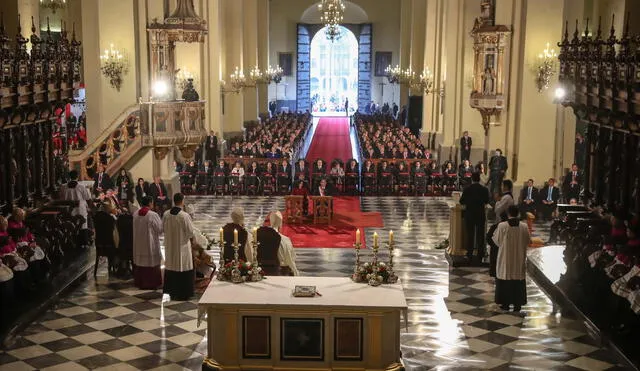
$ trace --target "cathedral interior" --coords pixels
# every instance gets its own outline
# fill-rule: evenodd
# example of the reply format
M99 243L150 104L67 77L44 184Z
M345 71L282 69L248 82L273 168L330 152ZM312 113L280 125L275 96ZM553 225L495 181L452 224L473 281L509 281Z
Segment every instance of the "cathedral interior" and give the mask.
M638 370L640 315L640 26L631 21L640 14L638 0L4 0L0 1L0 370L270 370L274 371L509 370Z

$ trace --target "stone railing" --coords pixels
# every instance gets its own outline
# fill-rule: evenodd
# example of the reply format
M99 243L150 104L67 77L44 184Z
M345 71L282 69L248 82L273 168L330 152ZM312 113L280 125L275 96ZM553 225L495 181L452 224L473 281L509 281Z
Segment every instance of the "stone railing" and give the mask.
M122 168L128 166L139 157L143 150L153 148L156 159L163 159L171 148L178 147L182 152L184 158L192 158L198 145L202 143L207 134L205 122L205 101L190 102L178 101L170 102L145 102L128 107L91 143L82 151L74 151L70 153L69 160L70 168L79 171L81 179L92 179L99 164L105 165L107 174L114 175Z

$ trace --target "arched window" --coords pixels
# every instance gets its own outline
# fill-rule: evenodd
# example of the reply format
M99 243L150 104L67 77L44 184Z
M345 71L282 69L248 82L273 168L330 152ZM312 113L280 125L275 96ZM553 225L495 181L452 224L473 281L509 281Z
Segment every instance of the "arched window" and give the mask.
M318 31L311 41L311 50L310 54L311 62L311 82L310 86L313 112L335 112L344 111L344 102L348 97L350 110L357 110L356 106L358 90L358 42L354 34L346 28L341 26L341 37L333 42L326 37L325 28ZM322 85L313 83L314 79L322 81Z

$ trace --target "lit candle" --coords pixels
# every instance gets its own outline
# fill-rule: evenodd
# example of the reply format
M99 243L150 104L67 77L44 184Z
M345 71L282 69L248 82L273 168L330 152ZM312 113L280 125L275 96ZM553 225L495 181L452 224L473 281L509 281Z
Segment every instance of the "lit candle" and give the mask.
M237 245L238 243L238 230L236 229L234 229L234 244Z
M253 237L255 242L257 242L257 232L258 228L256 227L254 227L253 230Z
M394 242L393 241L394 235L392 229L389 233L389 242L390 244Z
M378 242L378 236L377 232L374 232L373 237L373 245L376 246L377 246Z
M223 244L224 240L223 228L220 228L219 232L220 236L220 242L222 242Z
M360 243L361 238L360 234L360 230L358 228L356 231L355 242L357 243L355 244Z

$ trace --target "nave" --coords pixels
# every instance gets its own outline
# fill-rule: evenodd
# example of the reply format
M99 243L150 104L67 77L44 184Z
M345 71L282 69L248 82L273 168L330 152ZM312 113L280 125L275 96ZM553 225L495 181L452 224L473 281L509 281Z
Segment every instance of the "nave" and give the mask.
M434 250L435 246L448 236L448 207L445 198L412 199L389 197L363 197L361 203L362 211L381 211L386 230L394 229L399 248L396 252L396 270L400 276L409 307L407 327L401 326L401 349L407 370L439 370L443 369L494 370L512 369L581 370L625 369L610 351L597 345L580 321L564 315L531 279L527 279L528 304L522 308L526 315L500 314L493 302L494 285L485 268L450 268L442 250ZM123 281L107 276L106 265L102 264L96 280L90 275L15 339L14 343L0 354L0 370L167 370L200 370L207 351L206 324L197 325L197 300L182 302L164 301L161 291L136 290L132 281ZM282 208L282 198L216 198L199 196L187 199L195 210L195 225L204 232L211 233L228 221L230 212L235 206L244 207L247 227L263 222L270 211ZM341 248L296 248L297 265L301 275L323 277L347 276L353 271L353 250ZM549 227L538 223L534 230L545 239ZM367 243L371 247L371 234L379 229L366 229Z

